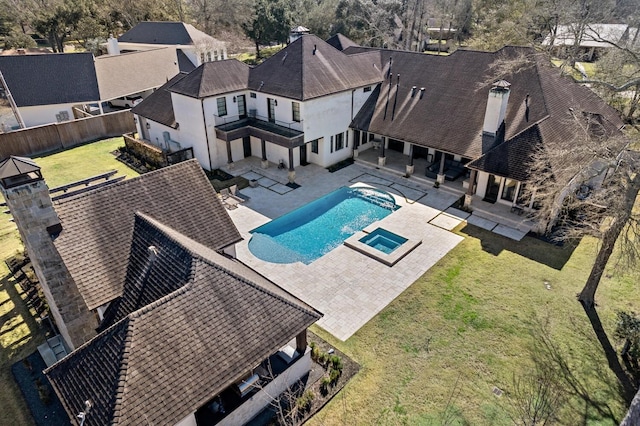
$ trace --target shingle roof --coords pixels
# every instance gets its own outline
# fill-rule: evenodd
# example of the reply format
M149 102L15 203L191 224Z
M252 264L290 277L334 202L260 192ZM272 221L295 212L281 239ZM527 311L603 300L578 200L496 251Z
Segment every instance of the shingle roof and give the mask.
M376 83L381 80L380 70L375 67L379 65L379 55L367 53L360 55L345 55L314 35L307 34L302 36L252 70L249 77L249 89L275 95L301 100L306 100Z
M112 99L154 88L160 86L179 73L177 60L176 49L171 47L132 52L116 55L105 55L97 57L95 61L95 71L98 79L101 99Z
M91 53L64 53L58 54L0 56L0 69L7 83L16 103L19 107L80 102L97 102L100 98L93 56Z
M54 202L54 207L61 221L63 230L54 243L89 309L94 309L120 296L125 278L134 223L134 212L138 211L149 214L208 247L218 250L240 241L241 237L196 160L191 160L76 196Z
M355 47L359 45L347 37L340 33L337 33L325 41L332 46L341 51L342 51L350 47Z
M26 157L10 156L0 162L0 179L8 178L26 174L40 170L40 167L31 159Z
M170 255L163 252L178 253L191 263L188 282L163 296L140 309L134 311L62 360L45 371L71 419L84 408L84 400L91 400L93 406L87 418L87 425L140 424L141 419L150 424L175 424L233 383L238 381L244 374L319 319L321 315L310 307L263 278L257 281L252 279L256 274L244 265L213 252L147 216L137 215L131 253L132 262L148 263L148 249L144 246L150 242L157 243L158 259L149 266L151 274L172 271L166 278L177 277L180 282L188 262L168 262ZM165 291L173 288L167 285Z
M176 123L171 95L168 88L185 77L188 74L180 73L159 88L132 109L133 113L170 127L176 128Z
M117 39L121 42L146 44L186 45L193 45L203 40L208 40L215 43L219 43L216 39L197 29L191 25L180 22L161 22L148 21L139 23Z
M194 70L196 67L182 50L183 49L176 49L178 61L178 65L180 72L188 73Z
M488 94L490 86L479 89L477 85L489 76L489 65L503 55L515 55L518 51L533 52L524 48L507 47L495 53L459 50L448 56L439 56L400 51L380 50L381 62L385 77L389 75L389 61L391 57L391 79L386 78L377 92L373 93L352 122L352 127L420 145L427 146L469 158L478 158L482 153L482 129ZM532 67L504 79L511 83L511 90L505 123L507 138L519 133L548 114L536 69ZM526 121L524 112L526 95L529 95L529 113ZM349 48L347 52L360 52L363 48ZM425 88L424 94L420 100L420 88ZM415 94L411 97L413 85L417 87Z
M209 62L204 63L168 89L169 91L196 98L203 98L240 90L246 89L249 77L250 67L246 64L235 59L221 61Z

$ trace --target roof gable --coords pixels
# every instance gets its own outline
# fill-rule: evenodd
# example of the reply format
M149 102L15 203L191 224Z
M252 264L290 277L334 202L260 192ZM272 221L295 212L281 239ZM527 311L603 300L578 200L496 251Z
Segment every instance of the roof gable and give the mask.
M201 65L167 90L172 92L195 98L203 98L239 90L246 90L249 77L250 67L246 64L235 59L221 61L207 62Z
M94 309L121 296L125 279L135 219L135 212L139 211L153 216L202 244L215 250L220 250L241 240L241 236L214 191L196 159L185 162L72 197L55 201L54 207L60 219L63 230L54 242L57 249L68 269L89 309Z
M289 294L283 296L271 290L278 287L271 282L261 283L250 278L256 274L245 266L222 256L185 237L147 216L138 215L135 234L142 241L156 241L159 255L151 270L175 270L160 257L163 252L187 253L192 265L189 281L164 295L135 311L50 368L45 372L64 403L67 412L71 418L84 408L84 401L90 399L93 403L91 418L97 424L137 424L142 417L152 424L174 424L196 410L208 400L239 379L248 370L275 352L289 340L320 318L320 314ZM146 255L144 244L131 251L135 260ZM173 274L167 274L167 280L171 281Z
M359 45L347 37L340 33L337 33L325 41L332 46L341 51L343 51L349 47L355 47Z
M117 39L121 42L147 44L184 45L193 45L204 40L209 40L212 42L217 42L214 38L199 30L191 25L180 22L168 22L147 21L140 22Z
M151 94L142 102L131 109L133 113L169 127L176 128L176 123L171 95L169 88L187 75L183 72L174 77Z
M249 81L249 89L293 99L306 100L376 83L381 80L380 71L373 64L378 64L377 56L368 55L355 55L349 56L339 51L314 35L303 35L286 47L251 70Z
M16 103L20 107L72 103L79 102L94 102L99 100L100 96L93 55L89 53L63 53L56 54L0 56L0 69Z

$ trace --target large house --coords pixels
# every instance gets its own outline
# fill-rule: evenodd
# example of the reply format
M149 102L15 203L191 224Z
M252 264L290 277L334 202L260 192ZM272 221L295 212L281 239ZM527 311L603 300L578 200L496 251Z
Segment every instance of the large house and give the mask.
M205 62L227 59L227 50L226 43L216 39L188 24L181 22L171 22L145 21L138 24L116 39L112 37L107 41L107 50L110 55L116 55L122 53L155 49L162 47L172 47L176 49L180 71L189 72Z
M242 424L257 414L276 396L307 374L311 365L305 330L322 316L317 311L235 259L235 245L241 237L196 160L192 160L135 178L84 191L52 201L38 166L27 158L11 157L0 163L0 188L28 250L58 330L71 353L45 371L71 419L85 415L86 424L138 424L143 420L156 424Z
M624 126L618 113L588 89L563 76L528 48L506 47L496 52L458 51L448 56L435 56L403 51L359 47L340 34L325 42L312 35L303 35L254 69L236 60L207 63L188 74L178 76L133 109L141 138L166 150L191 147L204 169L214 169L253 156L261 158L263 168L272 163L287 165L290 180L295 181L295 168L308 162L327 166L374 148L379 150L378 167L384 167L389 150L405 154L407 175L418 174L439 181L463 179L469 202L474 195L488 202L531 207L533 200L521 197L529 172L525 162L533 150L562 141L569 131L566 123L574 114L585 113L599 117L612 133ZM486 82L496 61L521 55L531 57L529 65L499 81ZM419 159L427 166L416 171L414 161Z

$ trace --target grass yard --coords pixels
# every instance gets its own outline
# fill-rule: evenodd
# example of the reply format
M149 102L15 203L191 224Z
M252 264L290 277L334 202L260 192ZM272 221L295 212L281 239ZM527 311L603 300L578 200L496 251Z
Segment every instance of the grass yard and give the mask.
M0 425L31 425L33 421L12 376L10 366L35 351L38 345L44 342L44 333L29 312L21 297L20 287L9 277L9 272L4 260L22 249L17 230L9 215L3 214L0 219L0 378ZM123 138L114 138L78 147L67 151L34 159L40 167L49 187L54 187L96 175L114 169L119 171L118 175L134 176L138 174L116 160L110 153L124 144Z
M510 409L507 396L513 388L514 377L533 372L533 355L545 359L552 355L560 355L570 366L574 381L585 388L591 400L600 404L600 410L573 396L560 412L561 424L617 425L626 410L616 390L616 383L584 312L575 298L586 278L594 255L596 240L584 240L575 251L558 248L528 237L521 242L515 242L471 226L463 226L456 231L466 239L351 338L342 343L315 327L316 332L361 364L361 371L334 400L308 424L315 425L379 424L384 425L505 425L514 424L508 413ZM614 270L615 277L605 278L597 295L600 317L611 339L616 309L631 310L640 306L640 299L635 285L640 275L620 275ZM542 329L559 350L556 354L541 350L534 337ZM492 393L494 386L505 392L500 398ZM569 260L559 269L563 262L570 254Z

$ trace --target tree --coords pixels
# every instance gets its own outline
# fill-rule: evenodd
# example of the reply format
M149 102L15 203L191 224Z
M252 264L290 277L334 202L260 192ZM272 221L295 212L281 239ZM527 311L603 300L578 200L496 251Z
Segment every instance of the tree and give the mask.
M7 49L30 48L34 48L37 46L35 41L29 36L25 34L19 33L13 33L4 39L4 48Z
M534 368L527 373L519 376L514 375L511 388L507 395L507 401L511 408L510 415L514 424L526 426L541 426L553 424L559 411L565 402L566 392L556 372L549 366L545 367L536 364Z
M243 24L242 27L245 33L255 44L257 57L260 58L260 45L268 44L274 41L282 43L286 42L289 32L291 23L288 9L284 0L256 0L253 11L253 15L251 19Z

